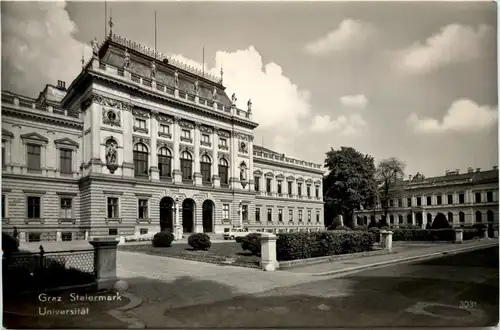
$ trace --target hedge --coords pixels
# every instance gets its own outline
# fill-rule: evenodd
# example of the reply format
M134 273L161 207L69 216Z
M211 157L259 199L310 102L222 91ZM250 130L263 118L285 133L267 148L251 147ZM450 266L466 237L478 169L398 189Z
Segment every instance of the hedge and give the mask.
M374 236L366 232L356 231L328 231L326 232L315 232L307 233L303 232L278 234L276 246L278 260L282 261L298 259L303 259L326 256L360 252L371 251L374 243Z
M397 229L393 230L393 234L392 239L394 241L454 241L455 237L455 230L452 228L448 228L444 229ZM464 229L463 236L464 240L472 239L475 237L479 236L479 232L474 229Z

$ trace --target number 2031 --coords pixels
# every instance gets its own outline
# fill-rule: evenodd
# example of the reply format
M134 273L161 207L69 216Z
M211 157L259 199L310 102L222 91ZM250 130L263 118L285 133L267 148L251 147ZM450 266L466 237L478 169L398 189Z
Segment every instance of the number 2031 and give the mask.
M459 308L468 309L475 308L477 307L477 303L474 301L460 301L459 306Z

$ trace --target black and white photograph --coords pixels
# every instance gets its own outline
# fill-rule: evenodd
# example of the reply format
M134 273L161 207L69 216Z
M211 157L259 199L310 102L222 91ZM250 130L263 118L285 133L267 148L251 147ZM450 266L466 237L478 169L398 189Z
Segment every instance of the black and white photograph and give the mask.
M497 3L487 1L164 1L1 1L1 89L2 325L4 329L254 328L495 327L499 322L499 181Z

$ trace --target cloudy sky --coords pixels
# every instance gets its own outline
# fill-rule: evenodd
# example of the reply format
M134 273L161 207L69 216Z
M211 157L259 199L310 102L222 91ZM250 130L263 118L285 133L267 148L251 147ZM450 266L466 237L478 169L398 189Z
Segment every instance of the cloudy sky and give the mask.
M394 155L407 163L407 174L443 175L445 169L490 168L498 163L498 139L496 41L496 6L494 2L455 3L409 2L348 3L324 2L297 3L233 2L205 3L151 2L108 2L108 13L112 13L115 33L154 48L154 11L157 11L158 33L158 50L201 67L203 45L207 70L218 73L222 64L228 94L236 93L240 107L245 108L247 99L252 98L254 119L261 124L255 133L257 143L298 158L323 163L325 152L343 146L351 146L380 160ZM66 2L2 3L2 89L36 97L46 83L55 83L59 79L71 82L80 71L82 52L89 59L89 41L95 37L102 41L105 27L104 3Z

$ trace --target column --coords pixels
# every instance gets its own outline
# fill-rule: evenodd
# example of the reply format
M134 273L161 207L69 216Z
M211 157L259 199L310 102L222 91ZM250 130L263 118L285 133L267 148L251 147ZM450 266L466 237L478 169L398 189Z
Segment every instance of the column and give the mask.
M242 205L241 200L238 207L239 212L238 210L239 216L239 227L242 228L243 228L243 220L242 209Z
M100 129L100 124L102 116L101 112L102 108L98 103L94 103L86 110L91 112L91 133L90 133L92 141L91 156L91 160L92 166L91 171L95 173L95 172L100 173L102 168L101 165L102 160L101 159L101 152Z
M179 124L180 120L180 117L176 117L174 118L173 129L173 141L174 145L173 152L173 169L174 183L182 183L182 173L180 170L180 149L179 151L180 145L180 128Z
M237 189L241 186L239 182L239 175L237 175L238 168L237 157L238 146L237 143L237 139L236 135L234 131L231 132L230 143L230 149L231 147L230 153L231 157L230 164L230 172L229 170L230 176L229 181L231 185L231 189Z
M421 228L424 229L427 221L427 212L424 210L426 209L422 210L422 223Z
M213 148L212 159L212 177L213 183L216 188L220 187L220 178L218 175L218 145L219 143L217 131L215 128L212 135Z
M133 147L133 123L134 119L133 115L131 111L122 111L123 121L123 145L121 146L123 149L123 158L122 162L123 172L122 176L134 177Z
M200 167L200 129L201 123L197 122L195 122L194 129L194 137L193 141L194 147L194 174L193 174L195 185L200 186L202 185L202 179Z
M415 225L415 212L412 211L412 225Z
M276 242L277 238L276 235L268 233L262 233L261 240L261 259L260 266L262 270L269 271L274 271L279 268L279 264L277 260L276 253Z
M53 131L49 131L47 135L49 138L49 142L47 148L47 159L46 163L47 173L49 177L54 177L56 176L56 172L60 172L59 165L59 159L57 149L57 147L54 142L55 138L55 134ZM74 159L75 157L74 152L72 158Z
M179 217L181 208L178 202L175 202L175 225L174 236L176 240L181 239L182 237L182 233L180 225Z
M159 180L158 158L157 153L157 146L158 126L157 119L158 111L154 110L155 111L151 111L150 124L150 135L151 139L150 152L150 175L152 180Z
M254 137L253 136L249 136L248 148L249 154L248 181L249 179L249 191L255 191L254 173L253 156L253 141Z

